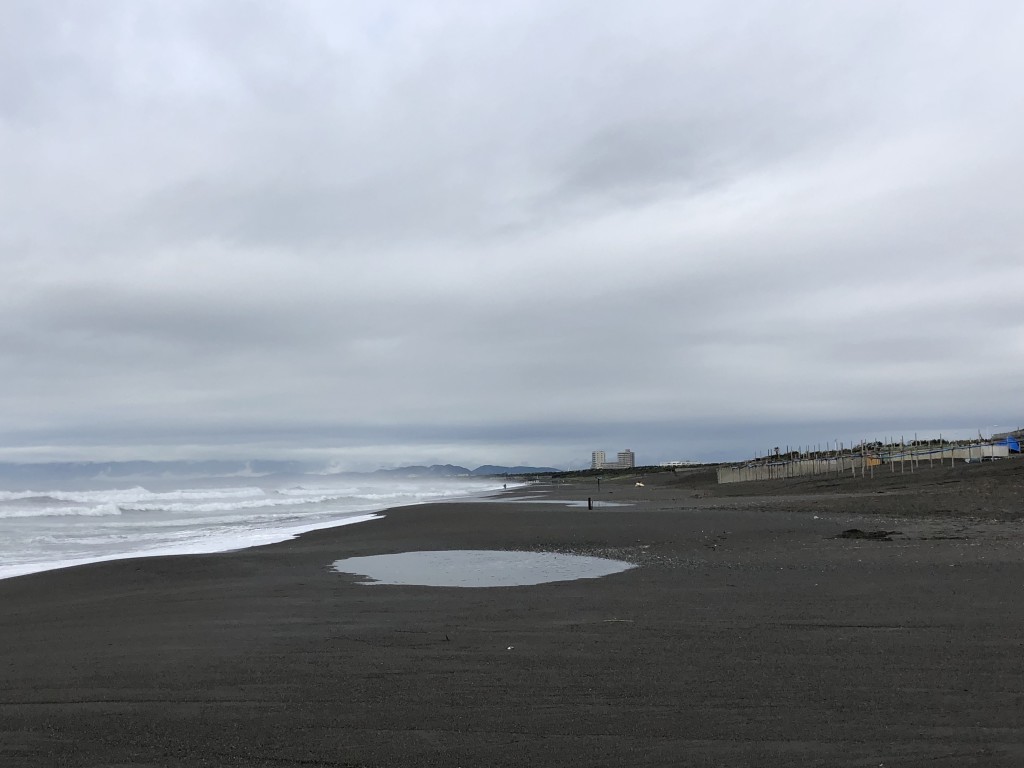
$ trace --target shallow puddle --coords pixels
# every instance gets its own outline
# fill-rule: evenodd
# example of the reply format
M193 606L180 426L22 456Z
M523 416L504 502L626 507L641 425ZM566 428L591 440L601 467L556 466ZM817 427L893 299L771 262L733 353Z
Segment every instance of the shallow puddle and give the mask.
M520 496L497 496L467 499L466 502L474 504L484 502L507 504L533 504L556 505L581 508L616 507L624 507L633 506L633 502L621 502L607 501L603 499L584 499L580 500L560 499L555 499L547 497L535 498Z
M445 551L419 551L342 559L332 563L335 571L368 577L360 584L411 585L450 587L492 587L532 585L553 582L602 577L634 568L632 563L602 558L545 552L472 550L449 550Z

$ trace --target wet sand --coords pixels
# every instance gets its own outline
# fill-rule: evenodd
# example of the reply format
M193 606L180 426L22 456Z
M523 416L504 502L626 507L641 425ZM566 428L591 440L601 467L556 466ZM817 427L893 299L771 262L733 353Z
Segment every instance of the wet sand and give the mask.
M0 581L0 765L9 766L1024 766L1024 508L1024 461L1013 460L884 479L824 478L718 487L705 472L665 474L602 483L600 493L591 479L506 494L505 500L428 505L389 511L382 520L307 534L294 541L233 553L111 562ZM456 548L555 551L620 558L640 567L599 579L486 589L366 585L329 567L338 558L406 551ZM890 541L836 537L850 528L888 531ZM598 503L593 511L557 501L585 502L588 495Z

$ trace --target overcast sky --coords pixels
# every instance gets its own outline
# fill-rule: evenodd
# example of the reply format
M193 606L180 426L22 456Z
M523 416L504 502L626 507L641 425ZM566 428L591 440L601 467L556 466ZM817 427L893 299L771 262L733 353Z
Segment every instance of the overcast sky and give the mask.
M591 450L633 448L639 461L740 458L773 446L913 433L988 433L1024 425L1024 6L1016 2L685 2L529 0L502 2L78 2L7 0L0 13L0 461L168 458L306 458L354 468L425 462L586 465Z

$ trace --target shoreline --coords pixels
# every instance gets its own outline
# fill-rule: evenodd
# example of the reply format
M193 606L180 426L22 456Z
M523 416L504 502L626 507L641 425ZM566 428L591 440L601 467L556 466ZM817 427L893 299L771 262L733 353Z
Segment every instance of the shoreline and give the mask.
M857 516L852 508L870 495L800 494L779 485L775 496L804 499L777 503L762 488L747 496L710 495L714 488L668 476L648 479L644 488L601 485L606 497L631 504L594 510L556 502L585 500L594 489L584 483L543 488L551 503L464 501L393 508L372 525L323 529L272 545L216 554L115 561L0 580L0 759L9 765L358 766L428 765L561 766L679 765L792 766L929 765L1015 766L1024 762L1024 732L1016 683L1024 672L1019 646L1024 620L1016 589L1024 580L1024 538L1017 522L979 522L972 494L924 488L903 517L907 494L875 495L877 509ZM611 556L640 566L611 576L520 587L463 588L366 585L329 567L343 557L435 549L517 549ZM890 542L837 538L845 528L880 528L893 518L908 524ZM922 515L925 497L936 510L967 503L972 515ZM1004 498L984 501L997 511Z
M384 509L377 513L353 513L350 517L327 522L312 524L308 527L300 526L295 530L287 534L282 531L272 533L268 531L265 537L271 540L236 547L204 549L199 548L198 542L181 546L180 549L169 547L151 551L142 550L63 561L29 564L23 566L31 570L21 570L11 573L5 573L4 568L0 566L0 581L8 579L102 563L125 560L134 560L164 557L221 554L280 543L314 531L372 521L381 517ZM16 569L21 567L11 566Z
M161 557L215 554L231 552L281 543L314 531L372 521L383 515L389 508L384 505L372 509L344 511L346 516L283 528L267 529L250 533L251 542L239 545L228 539L213 544L207 539L194 540L186 544L161 546L150 550L143 549L78 558L9 566L0 565L0 581L12 578L106 562ZM464 500L484 499L489 496L502 493L501 489L490 489L462 496L442 497L455 503ZM416 501L390 508L395 509L427 503L434 503L443 499L430 499Z

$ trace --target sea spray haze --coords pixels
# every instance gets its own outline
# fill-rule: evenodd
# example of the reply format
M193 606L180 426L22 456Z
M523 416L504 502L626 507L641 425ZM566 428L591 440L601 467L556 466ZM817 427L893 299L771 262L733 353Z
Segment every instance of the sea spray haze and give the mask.
M382 509L437 499L484 494L501 487L502 483L488 478L374 475L338 475L298 472L258 474L250 466L227 474L210 474L193 464L189 472L121 473L115 476L86 465L67 465L47 471L38 466L31 471L31 485L7 473L0 491L0 578L90 562L128 557L225 551L280 541L305 531L370 520Z

